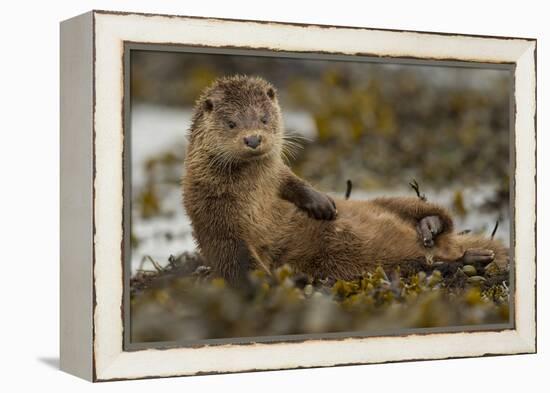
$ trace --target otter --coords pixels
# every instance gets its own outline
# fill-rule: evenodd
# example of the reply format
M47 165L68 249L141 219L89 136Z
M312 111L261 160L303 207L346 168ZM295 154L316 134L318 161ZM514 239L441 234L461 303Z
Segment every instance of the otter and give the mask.
M189 132L184 175L182 181L184 207L190 219L200 253L218 275L237 286L245 281L249 270L259 268L269 271L283 264L288 264L296 270L316 278L351 279L377 266L392 267L414 261L435 261L473 263L488 263L495 261L500 266L507 264L508 250L498 241L481 236L454 232L452 217L444 207L413 197L383 197L364 201L333 199L293 173L282 158L289 139L285 133L276 88L261 77L242 76L222 77L205 89L196 102Z

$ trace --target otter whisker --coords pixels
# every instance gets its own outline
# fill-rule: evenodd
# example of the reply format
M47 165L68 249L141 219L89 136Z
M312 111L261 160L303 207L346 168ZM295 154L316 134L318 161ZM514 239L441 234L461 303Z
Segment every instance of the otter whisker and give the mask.
M295 159L297 154L297 150L304 148L300 145L299 145L292 143L287 142L289 141L283 141L283 143L281 147L281 151L284 156L288 159L289 157L293 159Z
M310 142L312 141L312 139L307 137L300 134L292 133L286 133L288 134L283 134L283 139L288 140L300 140Z
M223 158L222 155L225 153L222 151L216 151L215 154L209 162L207 167L209 171L221 165L221 162Z
M283 155L288 158L289 157L293 159L297 158L296 157L296 151L293 150L287 146L283 145L281 151Z
M224 152L220 155L221 159L221 169L223 172L227 172L231 173L231 163L232 159L230 154L228 152Z
M296 141L287 139L283 139L282 142L285 145L293 146L300 149L303 149L303 145L299 143Z
M311 140L307 138L294 135L283 134L281 139L285 141L291 141L297 143L301 143L305 141L308 142L312 141Z
M226 172L228 168L232 163L233 160L230 153L220 148L214 150L212 157L208 164L207 169L210 171L215 170L219 171Z
M299 150L303 149L304 147L303 145L294 141L288 140L284 140L283 138L282 143L284 145L286 145L291 146Z
M228 155L227 154L225 161L225 168L229 174L230 178L232 174L234 160L232 156Z
M284 161L288 164L290 164L291 160L289 157L287 152L283 149L282 151L281 149L281 155Z

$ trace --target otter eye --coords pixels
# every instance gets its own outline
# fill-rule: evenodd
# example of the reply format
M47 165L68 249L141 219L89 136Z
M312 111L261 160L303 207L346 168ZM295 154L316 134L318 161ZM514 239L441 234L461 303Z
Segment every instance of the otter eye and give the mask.
M267 124L268 123L268 119L266 115L265 115L261 118L261 122L264 124Z
M236 123L232 121L228 121L228 123L227 124L230 129L234 129L236 127Z

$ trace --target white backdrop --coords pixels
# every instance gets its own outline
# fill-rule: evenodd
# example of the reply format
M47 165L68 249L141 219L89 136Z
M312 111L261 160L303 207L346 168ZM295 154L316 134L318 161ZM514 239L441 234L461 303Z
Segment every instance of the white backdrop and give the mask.
M2 39L0 85L1 108L0 177L0 260L2 264L0 284L0 348L2 363L0 390L9 391L38 388L84 391L90 390L148 392L155 388L164 391L262 391L337 391L345 389L437 392L489 391L498 392L519 391L547 381L550 343L543 331L548 331L548 269L545 265L550 250L542 241L550 236L549 206L539 197L538 302L539 355L532 355L285 371L110 383L93 385L58 371L59 181L59 103L58 85L59 61L59 21L93 9L101 9L358 26L399 29L531 37L538 38L538 167L539 195L549 195L548 160L549 135L544 132L548 125L546 114L549 107L549 81L544 71L550 68L550 31L543 2L525 0L516 2L463 0L444 4L440 1L400 1L366 2L343 0L337 2L275 1L270 6L267 2L234 0L184 1L78 1L36 2L20 0L6 3L2 9L0 28Z

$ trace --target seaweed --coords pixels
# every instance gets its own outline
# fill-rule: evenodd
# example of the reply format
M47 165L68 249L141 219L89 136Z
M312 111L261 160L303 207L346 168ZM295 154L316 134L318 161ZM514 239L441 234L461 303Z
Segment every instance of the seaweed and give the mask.
M288 265L280 266L269 274L261 269L249 272L249 283L246 290L230 287L223 279L216 277L197 254L186 253L176 257L171 257L166 267L148 271L140 270L131 280L132 342L165 341L339 332L382 332L387 329L456 326L507 322L509 314L509 272L486 268L443 263L425 264L404 264L391 270L380 266L351 280L319 279L296 272Z

